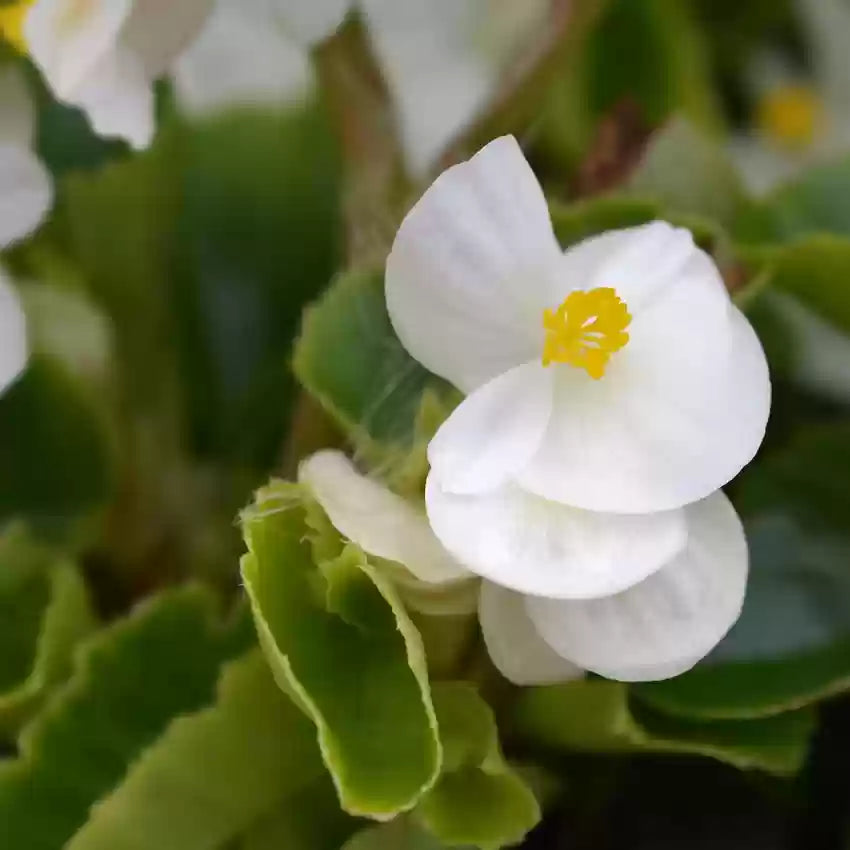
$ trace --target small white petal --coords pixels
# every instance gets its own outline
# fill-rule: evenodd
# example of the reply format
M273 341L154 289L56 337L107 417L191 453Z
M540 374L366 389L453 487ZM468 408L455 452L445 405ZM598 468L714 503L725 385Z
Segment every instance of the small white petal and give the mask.
M0 144L16 145L25 148L31 148L35 126L35 113L33 104L23 76L15 66L0 68Z
M552 684L580 678L584 675L583 670L557 654L540 636L528 615L522 595L485 581L480 588L479 617L483 638L492 662L505 678L519 686Z
M403 499L384 486L359 473L341 451L320 451L301 463L298 479L306 484L336 529L369 554L402 564L418 579L435 585L469 578L469 573L458 564L434 536L425 517Z
M106 54L111 53L117 45L121 30L132 9L132 0L96 0L83 4L70 0L38 0L28 13L24 27L25 38L30 55L57 96L64 100L72 100L76 90L95 70Z
M352 0L265 0L281 24L293 37L306 46L311 46L330 37L341 24L351 8L354 4Z
M729 302L712 261L693 246L688 257L676 244L672 248L677 264L662 256L656 261L667 285L645 284L650 297L637 290L628 307L634 311L627 345L613 356L602 379L594 381L580 369L558 364L554 408L548 432L538 454L518 477L521 485L545 497L590 510L629 513L643 513L677 508L709 495L732 479L753 457L763 438L770 407L770 381L764 352L747 319ZM609 265L610 285L630 294L629 267ZM644 280L643 259L635 262L636 280Z
M640 681L670 678L686 671L715 647L739 617L744 598L748 568L748 551L742 525L728 499L720 492L685 509L688 523L688 543L684 551L643 582L615 596L585 601L565 601L526 597L527 610L541 635L557 653L604 677L626 681Z
M150 144L155 131L154 98L152 85L135 56L130 51L119 48L103 57L96 68L77 89L71 102L83 109L96 133L103 136L114 136L126 139L135 149L143 149Z
M459 405L440 428L428 447L429 462L443 489L456 493L473 493L490 490L503 484L528 463L539 447L550 419L554 391L553 372L536 361L515 368L495 378L472 393Z
M285 105L302 99L309 90L312 80L308 54L304 49L282 31L269 17L254 12L252 7L243 8L232 1L220 3L201 34L176 62L173 75L175 88L180 105L190 114L202 115L245 104Z
M552 230L545 198L515 139L503 136L487 145L471 159L442 173L408 214L398 232L386 266L386 290L388 309L395 329L406 348L417 360L467 393L513 367L542 356L542 310L548 305L549 276L562 258Z
M27 337L26 320L18 297L9 280L0 267L0 392L4 391L22 373L27 361Z
M133 53L147 78L152 81L169 71L182 50L200 33L214 6L214 0L134 0L132 12L126 21L121 33L122 46ZM224 73L225 69L221 69L218 73Z
M642 516L603 514L579 510L535 496L511 484L486 494L458 495L444 491L433 471L426 484L426 505L431 526L442 544L469 570L493 582L519 592L558 599L586 599L616 593L645 579L682 550L687 539L683 511L664 512Z
M32 233L41 222L52 202L52 186L49 175L37 157L26 148L15 144L11 145L0 143L0 250Z

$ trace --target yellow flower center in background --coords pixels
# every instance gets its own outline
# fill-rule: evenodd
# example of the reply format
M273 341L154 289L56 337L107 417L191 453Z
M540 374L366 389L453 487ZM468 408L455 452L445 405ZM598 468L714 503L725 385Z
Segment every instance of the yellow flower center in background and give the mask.
M784 148L796 151L804 150L813 142L823 127L824 119L823 105L816 92L810 87L800 84L790 84L774 88L762 98L757 107L756 119L759 129L772 141Z
M20 2L7 6L0 7L0 38L4 39L21 52L25 52L25 44L23 30L25 17L29 7L35 0L20 0Z
M544 310L543 323L546 334L542 360L545 367L554 362L563 363L584 369L593 379L600 379L603 375L611 355L624 347L630 339L626 329L632 320L626 305L612 288L605 287L584 291L579 290L571 292L556 311Z

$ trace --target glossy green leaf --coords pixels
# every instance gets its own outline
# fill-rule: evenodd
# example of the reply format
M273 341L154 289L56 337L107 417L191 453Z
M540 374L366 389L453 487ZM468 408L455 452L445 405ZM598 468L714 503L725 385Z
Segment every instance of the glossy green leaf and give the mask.
M6 529L0 541L0 646L4 650L0 654L0 730L11 738L38 707L53 687L62 682L70 672L71 656L76 645L94 626L94 619L84 581L74 565L35 545L20 526Z
M412 445L415 425L423 394L428 387L440 387L441 383L408 354L394 332L387 312L382 274L356 271L338 277L324 296L306 312L301 335L295 349L294 368L301 383L339 423L356 445L367 449L377 443L406 452Z
M491 709L472 686L465 683L436 684L433 692L444 756L442 773L437 783L416 809L416 814L432 834L446 845L469 845L485 848L497 848L518 843L540 821L540 810L534 795L525 783L505 762L501 752L495 720Z
M93 807L87 823L66 846L70 850L213 850L243 833L268 813L286 805L285 798L319 778L324 771L309 721L276 686L263 656L256 650L224 667L215 704L196 713L175 719L153 745L143 752L117 788Z
M782 447L760 458L758 462L746 470L736 484L735 502L740 512L749 518L769 514L789 515L808 529L850 536L850 527L846 507L850 500L850 423L839 422L834 424L813 426L799 431Z
M18 757L0 762L0 846L50 850L63 847L88 820L90 807L118 787L131 764L160 737L175 717L200 710L212 702L221 664L245 651L251 643L250 623L244 615L226 628L216 620L212 597L196 588L187 588L147 601L127 618L79 643L71 678L51 695L48 705L21 731Z
M73 522L81 519L104 503L112 493L112 459L108 433L100 411L86 389L55 360L44 355L32 357L25 373L0 398L0 517L21 517L50 531L65 531Z
M750 718L773 715L797 708L850 688L850 548L850 539L808 534L787 518L774 516L751 523L748 533L751 556L751 571L743 613L736 625L711 655L691 671L671 680L638 686L634 693L657 709L691 718Z
M279 686L289 693L315 722L323 758L334 779L343 808L350 813L385 818L411 808L436 779L440 764L440 750L421 640L390 584L372 567L358 548L350 546L316 565L310 537L316 537L302 491L295 485L276 483L258 493L256 501L243 515L243 529L249 552L242 560L242 575L251 603L260 639Z
M654 711L629 700L629 686L621 683L598 680L584 680L551 687L526 689L521 692L515 708L515 728L525 740L538 746L588 753L662 753L701 755L717 759L743 769L755 768L778 775L790 775L799 770L803 763L814 724L814 715L806 709L754 720L701 721L678 718Z

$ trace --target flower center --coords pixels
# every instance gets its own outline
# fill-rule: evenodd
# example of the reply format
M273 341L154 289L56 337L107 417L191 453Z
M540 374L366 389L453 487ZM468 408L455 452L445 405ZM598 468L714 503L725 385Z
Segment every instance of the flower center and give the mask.
M26 50L23 31L25 17L32 0L21 0L21 2L6 6L0 6L0 38L5 40L22 53Z
M543 315L543 324L546 335L542 358L543 366L549 366L552 362L563 363L584 369L594 380L602 378L611 355L624 347L630 339L626 329L632 320L626 305L619 297L613 288L602 287L586 291L579 290L571 292L555 312L546 308Z
M772 142L785 149L795 151L805 150L814 141L822 127L824 117L822 104L815 91L807 86L799 84L791 84L778 87L767 93L758 104L756 118L758 127Z

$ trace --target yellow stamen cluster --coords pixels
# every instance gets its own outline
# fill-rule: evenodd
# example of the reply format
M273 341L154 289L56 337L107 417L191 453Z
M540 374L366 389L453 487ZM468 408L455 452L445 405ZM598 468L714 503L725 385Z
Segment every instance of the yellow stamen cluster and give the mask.
M626 329L632 320L626 305L613 288L602 287L586 291L577 290L569 294L557 310L544 310L543 323L546 334L542 359L544 367L554 363L563 363L582 368L594 379L602 378L611 355L624 347L630 339Z
M20 2L0 7L0 39L5 40L21 52L25 52L25 45L23 29L26 14L33 0L20 0Z
M775 88L766 94L758 105L756 115L757 125L763 134L780 147L794 151L801 151L810 146L823 128L824 118L823 106L816 92L810 87L800 84L790 84Z

